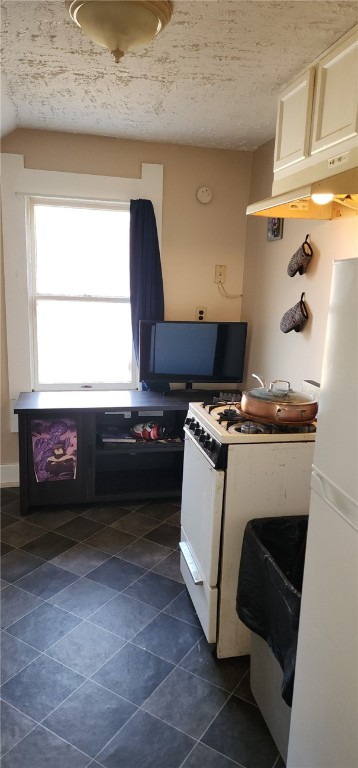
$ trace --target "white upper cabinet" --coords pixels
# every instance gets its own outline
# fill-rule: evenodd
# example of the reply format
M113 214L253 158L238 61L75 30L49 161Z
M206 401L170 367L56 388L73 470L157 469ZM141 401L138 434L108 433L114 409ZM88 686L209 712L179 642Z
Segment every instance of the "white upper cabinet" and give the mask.
M344 164L344 170L356 166L358 123L358 27L356 27L323 55L315 60L310 68L293 81L280 95L278 105L274 162L274 191L276 195L288 187L288 178L294 176L298 186L316 178L322 178L321 173L338 173L340 164Z
M315 69L311 68L284 90L279 99L277 117L274 168L279 169L308 157L310 145L310 137Z
M313 126L311 146L311 153L313 154L357 135L358 123L358 96L357 92L358 82L358 34L354 33L340 45L325 56L318 63L313 115Z

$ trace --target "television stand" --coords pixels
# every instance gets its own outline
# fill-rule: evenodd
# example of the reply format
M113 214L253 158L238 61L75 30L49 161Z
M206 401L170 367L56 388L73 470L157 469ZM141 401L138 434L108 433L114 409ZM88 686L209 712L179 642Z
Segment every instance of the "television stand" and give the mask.
M180 390L171 392L169 397L154 392L144 391L22 392L13 410L19 415L20 508L22 515L28 514L32 507L96 503L128 502L140 499L180 498L181 494L184 442L183 426L192 393L197 391ZM150 421L164 428L164 438L150 441L133 438L132 427ZM71 474L62 471L60 464L54 461L61 442L69 456L69 466L77 470ZM108 440L108 433L117 432L115 441Z

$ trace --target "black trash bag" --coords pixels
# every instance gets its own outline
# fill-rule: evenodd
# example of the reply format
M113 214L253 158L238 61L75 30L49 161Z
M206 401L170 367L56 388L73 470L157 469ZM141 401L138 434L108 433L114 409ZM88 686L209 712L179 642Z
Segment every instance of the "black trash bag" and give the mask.
M303 575L308 522L308 515L262 518L249 521L246 525L243 542L239 573L236 607L239 618L246 626L265 640L279 663L283 672L281 692L284 700L291 707L292 702Z

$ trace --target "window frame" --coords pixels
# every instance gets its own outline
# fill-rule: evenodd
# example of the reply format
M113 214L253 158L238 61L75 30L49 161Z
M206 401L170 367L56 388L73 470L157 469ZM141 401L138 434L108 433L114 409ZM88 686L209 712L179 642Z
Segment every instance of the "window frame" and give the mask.
M110 204L136 199L148 199L152 201L156 218L159 244L161 248L162 228L163 179L163 165L139 162L140 174L137 178L75 173L52 170L48 171L24 167L24 156L19 154L1 153L2 217L4 262L8 369L11 429L17 432L17 419L13 414L13 409L20 392L27 392L33 389L33 376L29 315L30 311L28 289L29 274L27 257L29 232L26 222L26 205L29 197L36 197L105 202Z

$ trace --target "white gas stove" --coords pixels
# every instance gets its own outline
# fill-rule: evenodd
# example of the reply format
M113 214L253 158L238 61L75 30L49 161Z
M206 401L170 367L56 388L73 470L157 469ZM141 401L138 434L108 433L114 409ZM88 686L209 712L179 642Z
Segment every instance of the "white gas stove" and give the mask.
M250 633L238 618L236 611L236 598L242 542L246 523L256 517L307 514L309 505L310 481L315 439L315 422L303 425L267 424L247 419L240 411L240 401L211 403L190 403L184 428L185 436L183 482L181 510L181 572L209 643L216 643L216 655L220 658L248 654L250 649Z

